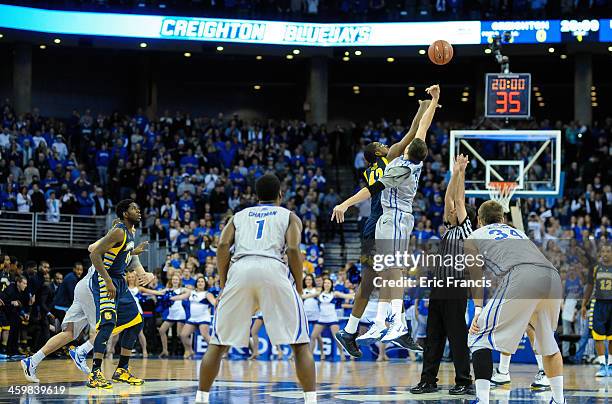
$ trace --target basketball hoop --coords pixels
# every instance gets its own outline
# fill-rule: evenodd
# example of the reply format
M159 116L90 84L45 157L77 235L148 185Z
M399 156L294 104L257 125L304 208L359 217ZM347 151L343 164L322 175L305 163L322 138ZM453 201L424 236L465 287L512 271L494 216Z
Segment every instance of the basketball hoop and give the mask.
M502 206L505 213L510 212L510 202L515 192L518 188L518 182L489 182L487 185L488 192L491 200L497 201Z

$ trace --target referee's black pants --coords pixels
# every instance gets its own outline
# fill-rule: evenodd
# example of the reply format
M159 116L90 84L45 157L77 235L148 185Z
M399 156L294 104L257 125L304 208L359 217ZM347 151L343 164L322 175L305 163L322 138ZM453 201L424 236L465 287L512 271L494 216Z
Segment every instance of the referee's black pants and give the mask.
M448 338L455 370L455 385L472 385L472 380L470 374L470 359L467 341L468 333L468 328L466 324L465 315L467 304L467 298L450 299L438 296L433 292L430 298L426 332L427 336L425 342L423 358L423 367L420 381L434 384L438 381L437 377L447 338Z

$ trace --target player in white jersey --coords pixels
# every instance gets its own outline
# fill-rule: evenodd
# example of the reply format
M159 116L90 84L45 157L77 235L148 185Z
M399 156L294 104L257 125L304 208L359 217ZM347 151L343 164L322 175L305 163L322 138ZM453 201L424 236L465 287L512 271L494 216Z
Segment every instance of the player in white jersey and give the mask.
M489 400L490 381L493 371L492 350L510 353L515 352L528 325L532 326L535 332L535 348L543 357L544 369L549 379L552 395L551 403L564 403L563 386L563 361L554 335L560 312L562 287L559 273L523 232L505 224L503 208L498 202L491 200L481 204L478 213L479 228L470 235L465 244L466 262L471 280L484 279L483 275L490 274L499 278L500 282L494 294L483 308L483 288L472 285L472 294L477 309L471 326L468 343L472 352L477 398L477 402L487 404Z
M432 100L422 117L414 140L406 148L402 156L396 158L387 164L383 176L373 184L361 189L358 193L334 208L331 218L341 224L344 220L344 214L348 208L369 198L374 194L382 192L381 201L383 212L376 225L376 255L393 256L397 253L402 254L407 251L414 222L412 214L412 204L417 191L418 183L424 159L427 157L428 149L425 141L426 135L438 105L440 90L438 84L425 89L431 95ZM402 314L404 289L400 287L382 287L380 293L376 321L368 331L357 339L358 343L369 344L382 339L383 342L394 342L410 338L405 318ZM399 281L402 275L400 266L394 264L380 273L383 281ZM392 315L389 330L385 324L387 308L390 299ZM410 340L408 345L415 350L422 351L422 348Z
M261 310L266 323L266 330L273 345L289 344L294 352L297 377L303 388L305 403L316 403L315 385L316 381L314 360L309 345L308 325L301 297L303 290L302 284L303 268L300 244L302 227L300 219L292 212L279 206L282 198L279 179L274 174L265 174L256 181L256 193L260 204L256 206L242 210L229 220L220 237L217 254L221 291L213 323L213 332L209 347L201 363L199 387L196 397L196 403L208 403L210 389L217 375L222 357L231 346L248 347L250 318L257 309ZM230 249L233 245L234 251L230 258ZM285 253L289 266L284 260Z
M96 321L96 310L93 295L89 287L89 282L95 272L95 268L91 265L86 274L77 284L74 291L74 299L63 320L61 326L62 331L49 339L43 347L32 356L22 360L21 365L26 379L33 383L39 383L36 373L38 365L49 355L70 342L78 338L85 328L89 325L90 333L90 338L78 347L69 350L70 356L79 370L88 375L90 370L86 362L87 355L93 348L93 341L95 337ZM145 251L147 243L143 243L133 250L132 260L129 266L134 270L138 267L138 272L144 271L137 255ZM141 282L150 283L153 274L145 275ZM92 251L98 241L89 246L88 251Z

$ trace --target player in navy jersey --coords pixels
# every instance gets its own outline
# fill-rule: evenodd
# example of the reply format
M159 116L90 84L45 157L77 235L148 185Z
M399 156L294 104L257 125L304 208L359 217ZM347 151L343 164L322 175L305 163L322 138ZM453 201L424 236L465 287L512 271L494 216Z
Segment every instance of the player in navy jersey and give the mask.
M125 278L125 272L135 246L134 243L135 225L142 219L138 205L131 199L121 200L117 205L116 212L121 222L114 226L91 252L90 259L97 272L92 276L90 284L96 306L97 327L98 333L94 342L94 357L92 371L89 376L88 387L109 389L113 386L104 376L101 369L102 361L108 341L112 333L116 334L123 331L121 339L121 354L118 366L111 380L121 382L133 385L142 385L144 381L133 376L128 369L128 364L130 356L138 335L142 329L143 321L135 301L128 288Z
M363 315L373 289L373 279L376 273L372 270L370 261L375 242L376 223L383 213L381 201L381 192L371 197L371 213L364 226L362 237L362 279L356 293L350 317L344 329L335 334L336 339L351 356L359 358L362 354L356 342L359 320ZM364 157L369 164L364 173L368 186L372 186L383 176L388 162L400 156L416 136L420 120L430 104L430 100L419 101L419 108L413 120L410 128L401 141L389 147L377 142L373 142L367 145L364 152ZM399 345L406 348L415 346Z

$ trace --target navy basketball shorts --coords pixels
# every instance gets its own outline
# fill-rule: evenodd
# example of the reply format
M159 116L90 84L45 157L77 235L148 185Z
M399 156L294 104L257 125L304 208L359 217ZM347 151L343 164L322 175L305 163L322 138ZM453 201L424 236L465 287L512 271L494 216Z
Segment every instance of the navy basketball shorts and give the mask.
M113 334L117 334L126 329L143 321L138 309L136 302L128 289L127 284L124 278L111 278L116 290L116 295L114 299L109 298L105 282L97 272L92 278L91 283L92 292L96 308L97 330L101 326L111 322L114 326Z

